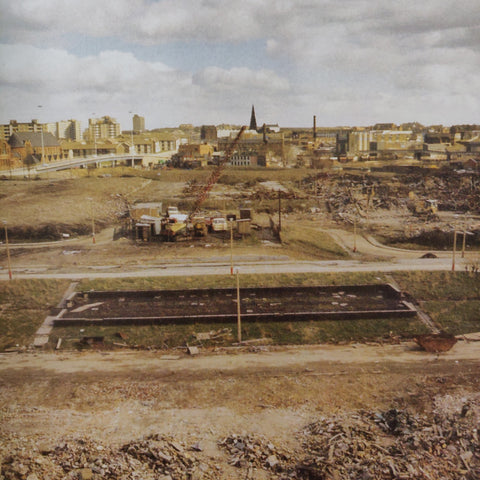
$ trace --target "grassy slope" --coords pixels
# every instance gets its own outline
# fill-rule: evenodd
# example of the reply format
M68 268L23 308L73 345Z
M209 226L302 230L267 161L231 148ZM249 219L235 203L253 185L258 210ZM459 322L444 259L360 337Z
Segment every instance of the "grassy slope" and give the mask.
M28 345L33 341L34 334L41 325L52 307L57 306L69 284L67 280L13 280L0 282L0 351L10 347Z
M480 331L480 277L461 272L399 272L391 274L404 290L419 300L424 310L447 331L455 334ZM306 322L244 323L242 330L243 339L266 337L276 344L294 344L369 340L395 336L406 337L425 332L425 327L416 319L384 320ZM36 329L40 326L51 307L57 304L68 285L68 281L50 280L15 280L11 282L0 282L0 304L2 309L0 319L0 350L16 345L27 345L31 343ZM74 345L82 335L105 335L107 342L124 342L115 334L120 331L128 335L127 344L148 346L169 347L195 343L194 333L226 328L231 330L231 336L225 340L228 345L236 340L236 326L231 324L202 325L157 327L153 326L137 327L110 327L100 328L86 327L82 333L79 328L55 329L51 344L55 342L57 337L63 337L65 345ZM235 287L235 277L225 276L122 279L82 281L77 290L101 289L107 290ZM241 275L241 286L321 285L336 284L382 283L386 281L385 277L374 273L332 274ZM214 343L204 341L204 345Z

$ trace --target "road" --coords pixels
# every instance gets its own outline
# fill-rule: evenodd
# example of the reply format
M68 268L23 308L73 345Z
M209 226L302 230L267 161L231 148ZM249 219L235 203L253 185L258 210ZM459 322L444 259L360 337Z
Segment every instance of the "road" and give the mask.
M234 267L241 274L319 273L360 272L421 271L452 271L452 251L430 251L438 258L421 258L428 250L407 250L382 245L370 236L358 236L354 239L357 246L357 253L352 254L352 258L347 260L308 261L290 260L286 257L258 255L252 249L252 254L233 257ZM141 264L122 261L120 257L115 264L93 265L84 264L61 266L14 264L12 268L14 278L60 279L105 278L115 278L220 275L230 273L230 259L228 255L212 262L206 258L190 259L182 263L177 260L151 261ZM12 250L18 248L25 249L48 248L52 249L52 255L58 255L67 245L72 248L79 247L93 249L112 245L113 229L106 229L97 235L97 244L92 246L90 237L57 242L50 242L31 244L11 245ZM352 252L354 242L353 233L339 229L328 229L327 232L347 251ZM463 272L477 254L468 252L463 259L458 251L455 257L455 269ZM8 272L4 264L0 269L0 280L8 280Z
M89 266L79 266L68 271L58 271L50 272L48 266L28 267L13 267L13 277L19 279L35 278L40 279L70 279L74 280L85 278L117 278L185 276L222 275L230 273L230 264L226 262L198 262L189 264L167 263L152 265L123 266L119 265ZM403 271L447 271L452 269L452 259L438 258L436 259L400 259L395 261L379 262L365 262L354 260L316 261L258 261L234 263L234 269L238 270L240 274L270 274L293 273L327 273L350 272L380 272ZM0 280L8 280L8 272L4 267L0 272ZM465 263L463 260L456 265L457 270L464 270Z

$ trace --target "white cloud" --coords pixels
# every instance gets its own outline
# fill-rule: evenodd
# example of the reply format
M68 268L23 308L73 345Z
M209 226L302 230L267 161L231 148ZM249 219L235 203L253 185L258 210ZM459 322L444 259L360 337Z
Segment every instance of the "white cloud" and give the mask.
M312 113L328 115L328 124L365 123L375 114L391 121L415 119L428 123L472 121L478 118L479 102L473 92L480 90L478 71L480 63L480 3L476 0L436 0L389 2L378 0L139 0L85 0L81 2L58 0L0 0L0 31L5 45L0 52L1 110L12 116L17 107L7 96L13 93L22 102L47 103L40 98L49 96L54 105L60 96L64 105L76 106L69 92L81 103L78 108L92 109L91 104L100 103L105 111L139 106L152 112L159 124L166 118L197 122L238 121L250 104L262 104L269 121L278 121L284 124L309 123ZM197 41L207 45L243 46L242 55L216 61L185 71L176 66L174 57L169 59L169 65L139 58L133 45L163 46L175 42L187 56L189 45ZM122 42L122 52L114 49L83 57L73 55L65 46L72 34L89 42L93 38ZM254 40L256 51L249 45ZM41 100L31 100L35 94Z
M268 92L280 93L289 89L289 84L287 80L282 78L270 70L261 69L254 71L248 68L242 67L233 68L228 70L213 66L206 68L194 76L194 82L203 87L234 91L241 89L255 90L259 91Z

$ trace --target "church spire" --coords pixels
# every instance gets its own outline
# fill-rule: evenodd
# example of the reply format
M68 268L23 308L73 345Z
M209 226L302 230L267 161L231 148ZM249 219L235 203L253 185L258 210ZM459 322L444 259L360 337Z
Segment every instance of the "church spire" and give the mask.
M252 130L257 130L257 126L254 107L252 104L252 107L250 123L249 129Z

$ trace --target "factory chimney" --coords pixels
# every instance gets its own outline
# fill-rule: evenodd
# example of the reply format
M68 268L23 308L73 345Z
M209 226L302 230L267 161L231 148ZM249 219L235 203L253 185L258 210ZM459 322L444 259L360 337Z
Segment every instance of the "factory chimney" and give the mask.
M315 141L317 136L316 133L316 115L314 115L313 118L313 140Z

